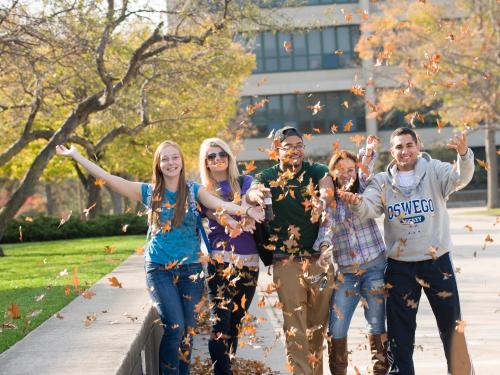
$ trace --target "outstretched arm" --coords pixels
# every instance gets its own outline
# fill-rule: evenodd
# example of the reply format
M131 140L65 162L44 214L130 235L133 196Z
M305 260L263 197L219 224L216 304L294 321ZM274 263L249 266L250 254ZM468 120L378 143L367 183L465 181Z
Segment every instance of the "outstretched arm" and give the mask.
M124 196L132 200L140 201L142 200L141 187L141 183L129 181L118 176L112 175L94 163L84 157L78 152L74 146L72 146L68 149L63 145L58 145L56 148L56 153L61 156L71 157L89 172L94 177L104 180L111 189Z
M209 209L214 210L214 211L221 208L231 215L235 215L248 216L257 221L257 222L261 222L264 218L264 212L260 206L251 206L244 208L231 202L227 202L213 195L204 187L200 186L198 193L198 199L201 204Z

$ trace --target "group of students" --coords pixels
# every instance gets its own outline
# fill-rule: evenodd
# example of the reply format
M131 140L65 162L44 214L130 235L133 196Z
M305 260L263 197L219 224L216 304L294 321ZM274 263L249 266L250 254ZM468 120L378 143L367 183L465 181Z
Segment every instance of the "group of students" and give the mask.
M384 173L373 174L378 139L370 135L357 156L345 150L336 150L328 165L304 161L305 147L302 135L296 128L288 126L275 131L272 145L280 159L277 164L260 172L254 177L239 174L235 157L226 143L218 138L205 139L200 148L199 161L201 184L187 180L184 159L179 146L171 141L162 142L155 150L151 183L132 182L108 173L79 154L74 147L56 146L58 155L70 156L97 178L104 179L109 187L132 200L141 201L149 210L148 242L145 251L146 282L164 329L159 352L161 374L188 374L192 342L199 306L206 283L211 307L211 334L208 345L215 375L231 374L231 360L236 352L242 321L255 293L259 272L259 252L253 234L256 224L264 221L264 199L271 196L273 216L267 223L272 260L273 280L283 312L287 359L290 371L295 375L318 375L323 373L323 344L326 335L330 370L335 375L346 374L349 362L347 340L350 322L357 304L362 301L366 320L373 374L414 374L413 355L417 310L422 288L426 294L436 318L446 357L448 374L474 374L463 333L455 327L461 316L457 285L449 252L452 248L446 204L449 195L469 183L474 169L472 151L468 148L465 134L454 136L447 146L457 151L457 161L454 165L436 160L421 151L416 133L411 128L400 128L392 133L390 151L393 159ZM200 260L200 239L204 234L202 218L208 218L210 259L205 272ZM384 214L384 240L374 219Z

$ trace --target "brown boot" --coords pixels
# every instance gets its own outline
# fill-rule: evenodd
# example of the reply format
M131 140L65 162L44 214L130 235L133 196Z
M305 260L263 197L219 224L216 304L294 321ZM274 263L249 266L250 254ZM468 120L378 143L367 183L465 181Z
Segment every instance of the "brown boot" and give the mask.
M347 373L348 360L347 343L347 337L339 339L332 339L328 341L328 345L329 363L330 371L332 375L346 375Z
M388 372L387 351L387 336L386 332L381 334L369 334L368 337L372 356L373 372L374 375L384 375Z

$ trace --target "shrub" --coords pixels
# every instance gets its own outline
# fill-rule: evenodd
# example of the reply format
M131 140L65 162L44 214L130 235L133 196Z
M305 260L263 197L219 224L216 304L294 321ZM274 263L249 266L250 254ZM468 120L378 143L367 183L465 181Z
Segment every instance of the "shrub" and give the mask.
M62 225L60 225L61 219L56 217L44 216L39 216L32 218L32 221L26 221L26 217L21 217L16 220L12 220L8 226L5 234L1 241L3 243L13 243L20 242L20 232L22 232L22 242L41 241L93 237L97 237L119 235L124 235L147 234L147 216L142 217L129 213L130 214L112 215L101 215L94 219L84 220L72 217ZM123 225L127 225L126 232L123 231Z

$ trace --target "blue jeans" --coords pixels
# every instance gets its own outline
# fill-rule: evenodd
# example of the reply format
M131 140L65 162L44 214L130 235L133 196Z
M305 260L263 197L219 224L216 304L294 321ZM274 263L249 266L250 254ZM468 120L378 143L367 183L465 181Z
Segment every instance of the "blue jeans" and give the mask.
M214 364L214 375L232 375L230 357L236 353L241 325L241 322L248 309L255 294L259 273L258 269L253 270L247 267L234 268L232 273L226 277L223 272L229 265L228 263L216 264L209 263L208 268L209 281L208 282L208 292L211 304L211 311L213 319L211 330L212 336L209 341L209 350L212 361ZM221 334L230 337L226 339L220 337ZM245 301L244 305L241 304Z
M344 273L344 283L337 279L336 282L339 287L333 294L330 309L329 332L334 339L338 339L347 337L348 331L353 314L362 296L367 303L363 302L365 319L366 319L368 333L373 334L385 333L385 311L384 288L384 277L385 261L369 266L368 268L359 267L367 272L351 273Z
M204 288L204 279L199 277L194 281L188 277L202 272L202 267L199 263L185 264L168 270L161 264L146 262L145 266L146 274L146 280L150 295L160 316L164 331L160 346L160 374L167 375L189 375L189 363L191 354L192 338L189 334L189 329L196 326L194 309L201 299Z

